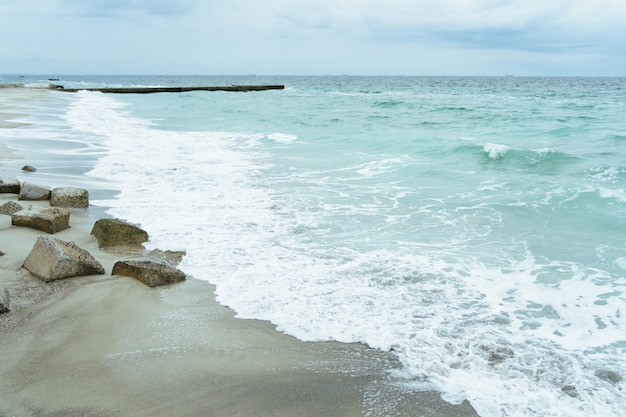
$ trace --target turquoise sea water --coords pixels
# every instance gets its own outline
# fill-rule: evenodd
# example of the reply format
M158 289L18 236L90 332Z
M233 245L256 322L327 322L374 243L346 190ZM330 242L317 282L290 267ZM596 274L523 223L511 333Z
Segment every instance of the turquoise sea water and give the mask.
M626 416L626 320L624 316L626 278L626 78L285 77L62 77L55 82L69 87L260 84L285 84L285 90L248 93L207 92L137 95L47 92L29 103L22 119L32 125L0 132L0 140L31 155L52 176L80 160L86 184L119 190L114 197L93 201L115 216L139 223L151 233L151 246L188 251L182 269L192 276L217 284L218 301L233 308L241 317L271 320L282 331L304 340L334 340L366 343L372 347L395 351L405 367L397 379L413 389L438 389L449 402L469 400L481 416ZM43 77L25 77L29 86L48 83ZM15 82L6 75L0 82Z

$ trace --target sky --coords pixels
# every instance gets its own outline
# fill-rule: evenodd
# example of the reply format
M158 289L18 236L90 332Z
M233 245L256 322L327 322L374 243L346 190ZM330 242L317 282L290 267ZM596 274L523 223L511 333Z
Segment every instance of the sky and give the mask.
M626 1L622 0L0 0L0 74L185 74L334 75L435 75L626 76Z

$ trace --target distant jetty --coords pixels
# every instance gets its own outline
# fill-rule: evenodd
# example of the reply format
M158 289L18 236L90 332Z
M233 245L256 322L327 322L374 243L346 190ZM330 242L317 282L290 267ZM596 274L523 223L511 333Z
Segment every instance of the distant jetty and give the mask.
M105 93L131 93L136 94L159 93L167 92L174 93L193 91L220 91L241 92L254 91L277 90L283 90L285 85L242 85L220 86L204 86L170 87L124 87L102 88L66 88L62 85L54 84L49 84L48 86L28 87L23 84L0 84L0 88L23 88L50 89L67 92L90 91L97 91Z
M136 94L159 93L169 92L170 93L176 93L194 91L219 91L242 92L253 91L280 90L284 89L284 85L242 85L220 86L205 86L171 87L131 87L97 88L66 88L61 85L51 84L48 88L66 92L91 91L97 91L105 93L131 93Z

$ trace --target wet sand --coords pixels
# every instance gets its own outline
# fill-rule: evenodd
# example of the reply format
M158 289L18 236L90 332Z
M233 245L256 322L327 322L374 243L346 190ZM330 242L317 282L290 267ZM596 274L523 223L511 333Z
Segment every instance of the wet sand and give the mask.
M28 102L34 98L40 97L48 92L47 90L38 88L10 87L3 87L0 83L0 128L13 128L22 126L28 124L21 120L28 112Z

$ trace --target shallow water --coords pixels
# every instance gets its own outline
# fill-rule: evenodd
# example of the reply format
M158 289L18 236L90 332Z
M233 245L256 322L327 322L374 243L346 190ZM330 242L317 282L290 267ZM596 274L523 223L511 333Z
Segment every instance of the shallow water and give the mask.
M218 301L233 308L240 317L270 320L281 330L304 340L333 340L368 343L371 347L394 351L403 363L405 383L419 389L436 388L452 403L467 398L482 416L540 415L545 416L624 415L625 321L623 314L626 261L626 164L626 78L285 77L61 77L66 86L285 84L286 90L249 93L200 92L144 95L51 92L35 104L27 125L0 139L9 145L36 154L52 138L58 160L43 163L42 176L70 168L74 157L89 161L84 181L99 185L104 177L120 189L119 195L94 202L109 207L109 214L139 223L151 232L151 245L188 251L182 268L189 274L216 284Z

